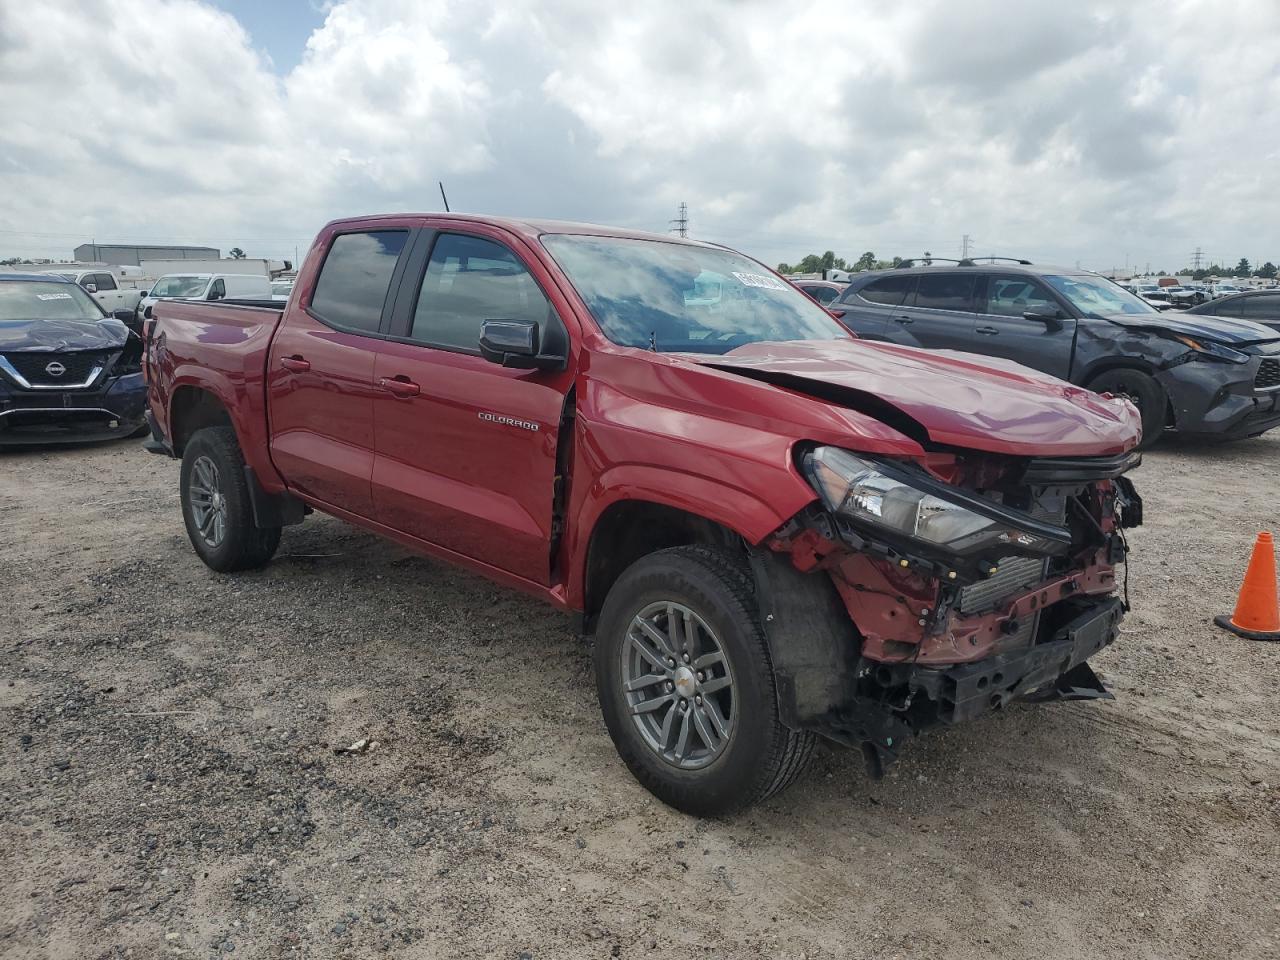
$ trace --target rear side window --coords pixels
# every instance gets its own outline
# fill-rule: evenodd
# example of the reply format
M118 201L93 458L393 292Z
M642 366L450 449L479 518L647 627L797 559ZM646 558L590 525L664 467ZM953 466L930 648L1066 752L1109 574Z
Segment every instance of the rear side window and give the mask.
M986 314L1020 317L1026 312L1056 311L1060 309L1058 303L1046 289L1036 281L1027 277L1005 277L993 276L988 279Z
M378 330L392 275L408 237L408 231L398 230L342 234L335 238L321 269L310 305L312 311L327 323L356 331L373 332Z
M1280 295L1267 294L1244 298L1232 305L1229 315L1253 319L1259 319L1272 318L1280 316Z
M975 275L945 274L927 274L920 277L915 300L915 307L962 311L969 311L973 309L973 299Z
M474 352L478 350L482 322L486 320L508 319L533 321L539 325L541 338L545 340L548 322L553 315L551 305L537 283L513 253L502 245L479 237L443 233L436 241L424 276L409 335L410 339L432 345Z
M838 292L832 288L813 285L801 286L802 290L824 305L829 304L836 297Z
M876 304L892 306L899 306L904 302L915 282L916 278L911 276L893 276L874 281L856 292L863 299ZM853 292L847 292L841 299L847 302L853 297Z

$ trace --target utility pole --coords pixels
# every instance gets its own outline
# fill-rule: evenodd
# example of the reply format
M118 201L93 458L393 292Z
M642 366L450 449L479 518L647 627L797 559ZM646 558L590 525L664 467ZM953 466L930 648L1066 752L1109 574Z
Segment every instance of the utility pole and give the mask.
M678 214L677 218L670 221L671 229L669 232L677 233L680 237L685 238L688 236L688 225L687 204L683 201L678 204Z
M961 259L968 259L970 247L973 239L967 232L962 238L962 255Z

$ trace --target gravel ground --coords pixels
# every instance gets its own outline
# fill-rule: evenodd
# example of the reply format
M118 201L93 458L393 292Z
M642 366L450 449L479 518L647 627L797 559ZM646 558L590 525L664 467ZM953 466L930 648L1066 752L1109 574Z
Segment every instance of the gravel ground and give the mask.
M585 647L562 614L325 517L286 530L278 559L261 572L223 577L204 568L186 542L176 497L177 464L147 455L135 444L0 454L0 956L9 957L604 957L1280 957L1280 644L1249 643L1214 629L1210 616L1229 611L1255 532L1280 520L1280 434L1226 447L1164 445L1134 475L1147 502L1147 525L1133 535L1132 612L1120 642L1097 659L1116 702L1013 707L967 727L919 740L882 783L865 780L858 756L824 752L802 783L774 801L727 821L696 821L652 801L619 763L598 716Z

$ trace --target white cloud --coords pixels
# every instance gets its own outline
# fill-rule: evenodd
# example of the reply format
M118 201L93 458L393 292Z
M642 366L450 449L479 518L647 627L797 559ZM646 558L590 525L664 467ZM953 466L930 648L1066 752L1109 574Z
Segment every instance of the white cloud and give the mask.
M0 9L0 252L67 253L78 237L204 240L279 256L333 215L438 207L437 179L445 180L455 207L487 212L588 219L663 230L679 199L688 201L696 234L733 244L772 261L831 247L846 256L953 252L964 232L978 237L978 249L1105 267L1131 259L1177 268L1198 244L1223 259L1280 259L1280 192L1270 171L1280 128L1275 111L1280 79L1268 41L1280 27L1280 8L1271 0L1087 3L1050 6L980 0L892 5L875 12L792 6L784 17L773 4L658 0L627 10L584 0L511 0L495 8L446 0L342 0L331 5L295 70L279 77L235 19L195 0L55 1Z

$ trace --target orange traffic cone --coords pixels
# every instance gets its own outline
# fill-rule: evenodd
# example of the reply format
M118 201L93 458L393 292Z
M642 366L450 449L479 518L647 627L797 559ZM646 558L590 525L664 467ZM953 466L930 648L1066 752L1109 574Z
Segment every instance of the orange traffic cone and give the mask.
M1278 592L1275 551L1271 532L1261 532L1258 536L1242 585L1234 613L1230 616L1216 616L1214 623L1245 638L1257 640L1280 640L1280 596Z

